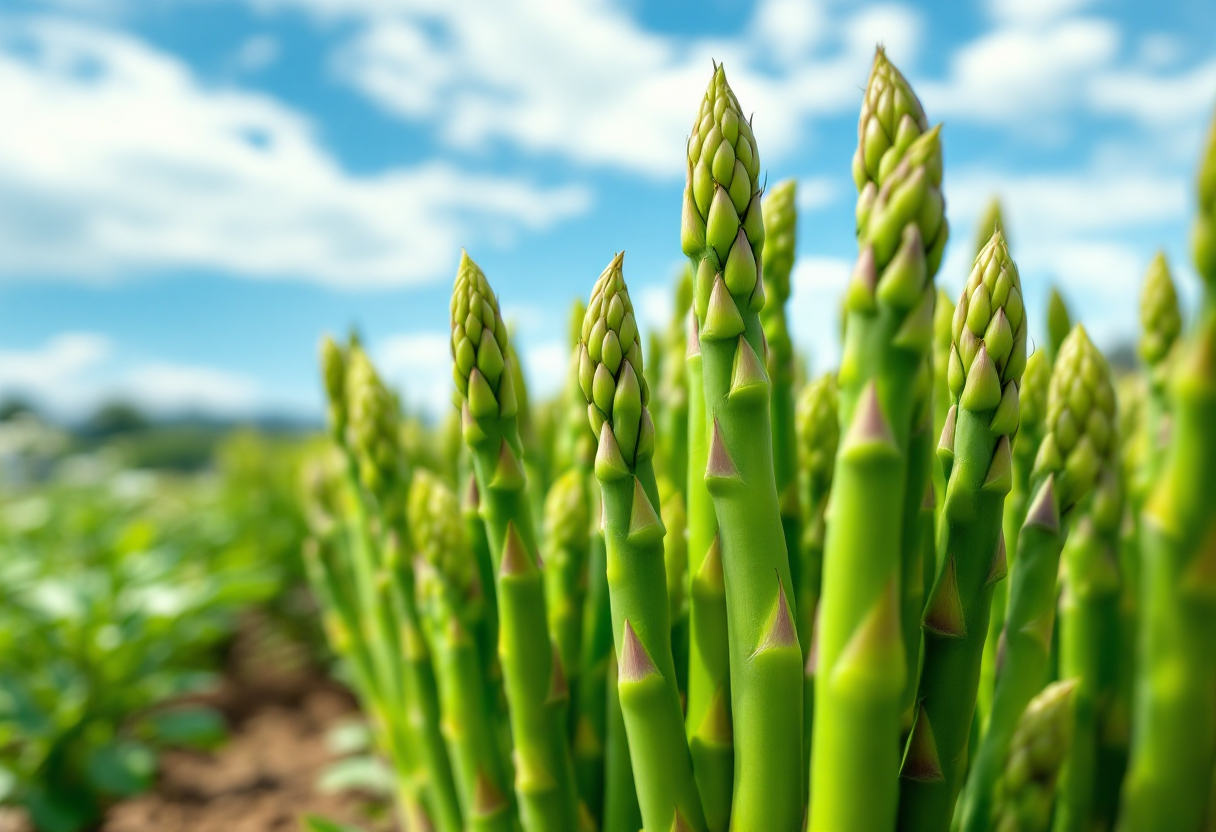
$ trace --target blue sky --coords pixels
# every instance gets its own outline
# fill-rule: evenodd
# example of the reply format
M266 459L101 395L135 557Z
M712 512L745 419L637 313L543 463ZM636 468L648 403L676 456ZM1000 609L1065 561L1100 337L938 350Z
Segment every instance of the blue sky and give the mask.
M966 276L976 216L991 194L1001 194L1032 314L1054 281L1103 346L1134 337L1139 277L1156 247L1165 248L1184 292L1194 295L1186 244L1197 155L1216 101L1216 18L1209 0L999 0L931 3L762 0L758 3L450 0L8 0L0 25L0 396L20 391L65 418L78 418L109 397L128 397L157 412L320 414L313 355L319 333L358 326L378 362L411 402L439 411L448 397L447 296L461 245L485 268L513 325L533 387L549 393L563 376L565 311L619 249L644 325L664 322L677 266L683 141L716 57L753 120L768 179L798 178L801 212L792 314L796 339L821 370L835 361L837 302L853 256L851 160L859 103L874 45L881 41L920 93L931 122L944 121L945 187L953 240L938 280L954 295Z

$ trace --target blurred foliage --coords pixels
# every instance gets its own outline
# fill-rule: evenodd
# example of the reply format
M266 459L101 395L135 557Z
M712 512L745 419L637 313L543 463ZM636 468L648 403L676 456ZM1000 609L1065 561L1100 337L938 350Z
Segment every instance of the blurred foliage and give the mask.
M157 750L170 746L210 747L224 738L222 715L203 707L173 704L173 698L214 684L241 611L254 604L305 633L311 607L303 593L299 550L304 524L294 495L304 443L246 432L233 433L218 446L211 471L189 476L126 469L90 480L63 478L0 500L0 799L25 805L37 827L48 832L73 832L97 823L107 802L147 789L154 779Z

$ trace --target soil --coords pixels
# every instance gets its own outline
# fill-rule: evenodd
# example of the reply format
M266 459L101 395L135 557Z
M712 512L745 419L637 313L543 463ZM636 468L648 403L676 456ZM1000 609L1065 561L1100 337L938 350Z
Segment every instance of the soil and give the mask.
M268 657L264 638L244 635L235 644L226 676L219 689L201 699L223 711L230 725L230 739L215 752L169 751L162 755L158 782L153 791L112 807L101 832L275 832L301 829L300 817L308 812L371 830L377 825L368 821L369 797L355 792L323 793L316 786L320 772L334 760L326 739L334 724L351 718L356 708L350 693L307 666L297 650L294 657L279 646Z

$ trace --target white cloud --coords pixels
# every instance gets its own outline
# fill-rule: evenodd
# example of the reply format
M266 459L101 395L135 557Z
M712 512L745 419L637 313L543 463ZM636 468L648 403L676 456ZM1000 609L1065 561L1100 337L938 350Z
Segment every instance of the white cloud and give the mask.
M524 372L530 395L533 401L545 400L553 397L561 390L566 380L571 354L565 340L551 340L531 346L524 347L522 359Z
M991 15L998 21L1020 23L1044 23L1070 14L1092 4L1093 0L988 0L988 8Z
M550 0L480 0L460 4L395 0L249 0L261 8L301 7L323 18L353 19L360 25L336 61L339 73L384 109L406 119L432 123L443 141L454 147L477 149L503 140L532 153L556 153L581 164L612 166L655 176L678 177L684 170L682 149L715 58L724 63L745 109L758 114L755 128L766 157L775 158L798 147L806 117L855 110L876 42L883 41L896 59L912 60L919 40L919 17L903 5L885 4L847 10L826 0L796 2L773 0L763 3L741 37L677 39L642 29L624 6L603 0L572 4Z
M835 204L841 194L841 189L837 181L829 177L812 177L799 180L796 194L797 206L800 212L811 213Z
M263 398L256 382L246 375L212 367L163 361L143 362L124 361L112 340L104 335L86 332L64 332L31 349L0 349L0 396L18 396L29 399L61 418L80 419L105 401L119 399L132 402L145 411L161 416L186 413L228 416L252 415L275 404Z
M123 375L114 387L115 395L135 402L142 408L156 414L189 413L202 413L216 415L253 414L257 411L261 403L257 381L249 376L205 366L176 364L158 361L135 367Z
M372 357L386 382L400 393L408 407L416 407L429 414L436 415L445 414L452 405L451 393L454 388L449 344L450 336L448 332L429 331L391 335L372 347Z
M267 35L256 35L244 41L237 51L235 58L235 63L238 69L247 72L257 72L270 66L278 60L281 52L280 42L275 37Z
M791 334L800 349L810 356L812 372L819 373L837 365L840 353L840 338L841 302L851 274L853 263L841 258L802 256L796 262L791 278L792 289L787 312L790 322Z
M1110 64L1116 54L1119 38L1117 28L1110 22L1094 19L1072 19L1047 27L1006 26L997 28L958 49L951 57L949 78L944 82L930 81L917 86L931 116L1010 124L1033 127L1036 114L1055 113L1076 105L1084 96L1086 78Z
M205 267L256 277L295 277L342 285L395 285L428 281L449 271L461 243L545 227L586 209L590 197L582 187L540 188L511 177L472 174L439 160L369 175L350 175L317 143L310 124L300 114L261 94L204 88L181 61L130 36L101 28L46 19L31 21L6 20L0 38L0 100L4 100L5 128L0 131L0 273L109 277L148 268Z
M1210 113L1216 98L1216 58L1186 71L1171 76L1145 73L1139 70L1110 72L1094 79L1089 89L1089 99L1094 109L1100 112L1129 116L1143 123L1165 128L1183 121L1192 121Z

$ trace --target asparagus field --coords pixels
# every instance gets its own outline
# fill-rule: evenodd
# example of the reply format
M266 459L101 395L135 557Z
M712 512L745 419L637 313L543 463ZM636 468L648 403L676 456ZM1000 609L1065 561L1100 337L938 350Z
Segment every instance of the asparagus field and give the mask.
M856 187L856 264L841 302L842 346L839 368L809 380L785 319L798 234L795 183L767 185L749 113L716 64L688 134L679 244L689 263L678 279L671 325L647 338L630 296L623 252L581 283L571 323L566 388L551 402L532 400L489 276L462 252L450 305L454 412L438 427L407 419L358 340L321 343L331 442L312 458L305 478L306 566L331 649L340 659L392 774L396 824L408 832L1100 832L1209 832L1216 818L1216 124L1199 165L1192 259L1203 284L1198 308L1183 311L1165 256L1144 265L1139 372L1116 373L1055 291L1042 315L1026 305L1016 255L996 202L983 218L962 295L951 299L935 283L950 230L943 192L943 130L880 48L863 95L852 171ZM322 817L306 819L315 832L340 828Z

